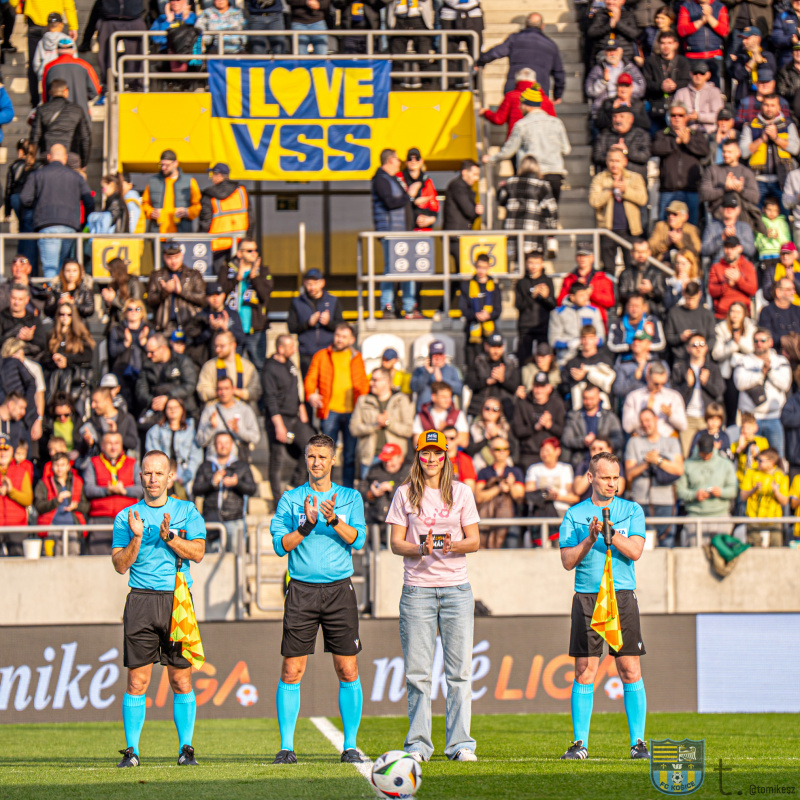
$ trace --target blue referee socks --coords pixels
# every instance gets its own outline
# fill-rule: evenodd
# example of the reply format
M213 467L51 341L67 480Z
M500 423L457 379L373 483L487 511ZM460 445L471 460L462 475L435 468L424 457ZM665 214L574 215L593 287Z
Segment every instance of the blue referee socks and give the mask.
M623 684L624 694L624 705L628 723L631 747L636 746L638 738L644 741L646 713L646 695L643 681L641 677L636 683Z
M280 750L294 750L293 738L300 707L300 683L288 684L279 680L276 696L276 704L281 740Z
M356 742L362 714L363 696L360 678L350 682L344 682L340 681L338 699L340 714L342 720L344 733L344 743L343 750L353 749L357 747Z
M192 743L196 714L196 697L193 690L185 694L173 694L173 718L177 731L179 739L179 753L184 745L191 745Z
M132 747L136 755L139 756L139 742L142 729L144 724L146 712L146 697L144 694L140 695L132 695L125 693L123 697L122 713L124 729L126 740L126 748Z
M573 737L575 742L582 740L584 747L588 747L590 724L593 707L594 691L594 683L581 684L574 680L571 695L571 711L573 726Z

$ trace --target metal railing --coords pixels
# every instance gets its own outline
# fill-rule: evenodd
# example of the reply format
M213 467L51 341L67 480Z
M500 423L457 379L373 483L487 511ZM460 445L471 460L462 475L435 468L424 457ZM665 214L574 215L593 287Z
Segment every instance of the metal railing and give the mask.
M366 284L368 288L366 324L368 328L375 328L375 299L376 283L443 283L443 313L446 318L450 313L451 282L460 282L471 277L473 273L450 273L450 242L457 243L460 236L502 236L509 240L516 241L516 268L503 273L491 273L494 279L510 281L525 277L526 239L537 239L577 237L591 237L595 263L600 261L600 238L605 236L627 250L632 250L633 244L613 231L596 228L580 228L576 229L542 229L538 231L525 231L508 229L486 230L399 232L366 231L359 233L357 257L357 285ZM441 272L429 274L402 274L393 273L381 274L376 271L375 241L412 240L416 238L431 238L441 241ZM675 275L674 270L651 256L647 261L669 275ZM363 295L358 292L358 319L364 319ZM608 275L611 280L616 280L614 276Z

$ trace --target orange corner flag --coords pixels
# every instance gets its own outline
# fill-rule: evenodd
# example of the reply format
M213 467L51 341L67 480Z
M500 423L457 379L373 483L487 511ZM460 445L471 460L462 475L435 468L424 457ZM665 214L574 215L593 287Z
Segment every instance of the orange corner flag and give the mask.
M181 643L183 657L187 659L195 669L199 669L205 662L204 653L197 621L185 575L180 569L176 576L170 634L171 641Z
M607 550L605 564L596 603L591 622L591 628L597 632L608 644L610 648L619 651L623 644L618 607L613 580L611 551Z

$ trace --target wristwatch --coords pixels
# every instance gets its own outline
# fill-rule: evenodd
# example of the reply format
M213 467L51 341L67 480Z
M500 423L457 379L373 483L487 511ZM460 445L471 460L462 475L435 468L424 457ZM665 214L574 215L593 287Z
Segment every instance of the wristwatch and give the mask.
M165 541L171 541L175 538L175 534L174 532L170 530L167 536L164 540Z
M665 460L663 456L659 456L659 458L657 462L657 466L660 466L664 460Z
M333 519L328 521L327 522L327 526L333 528L334 528L338 525L340 520L339 521L338 515L334 515Z

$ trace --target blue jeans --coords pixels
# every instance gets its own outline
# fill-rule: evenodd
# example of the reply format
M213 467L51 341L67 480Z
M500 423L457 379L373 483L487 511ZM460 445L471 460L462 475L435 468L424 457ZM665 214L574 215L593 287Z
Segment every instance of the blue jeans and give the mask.
M682 201L687 204L689 211L689 217L688 221L693 225L697 225L699 209L699 201L698 192L681 191L661 192L659 204L659 220L666 221L666 207L674 200Z
M785 434L784 429L779 418L774 419L767 419L759 420L758 434L764 436L772 447L778 452L782 459L785 454Z
M263 369L266 359L267 344L265 331L261 331L245 335L244 352L246 356L256 367L256 371L260 374Z
M299 55L306 55L309 43L311 44L314 55L323 56L327 55L328 49L328 39L327 35L301 35L298 37ZM309 24L294 22L290 25L292 30L318 31L328 31L327 26L324 20Z
M394 310L395 304L395 297L397 288L400 287L402 291L402 299L401 304L403 313L410 313L414 311L416 292L416 283L412 281L399 284L387 282L381 282L380 286L381 296L380 304L382 309L389 308ZM389 268L389 239L383 239L382 242L384 261L384 274L388 274Z
M656 525L655 527L658 539L658 546L662 547L675 548L675 525ZM675 515L673 506L655 506L651 506L652 510L651 516L658 517L667 517Z
M355 475L356 449L357 439L350 432L349 427L351 414L340 413L330 411L326 419L321 420L320 427L322 433L329 436L336 442L340 431L342 434L343 452L342 485L349 488L353 488Z
M62 239L47 239L43 238L37 241L43 276L47 278L54 278L58 276L60 268L64 261L71 256L73 245L72 240ZM69 226L55 225L40 229L39 233L75 233L74 229Z
M780 184L778 181L771 182L763 181L757 181L759 192L759 205L763 207L763 203L766 197L771 196L776 198L780 206L780 213L786 216L787 212L783 205L782 198L782 192Z
M403 748L408 752L420 752L427 761L435 751L431 739L431 701L432 673L438 630L441 640L447 690L446 701L446 740L445 755L452 759L460 749L476 750L476 743L470 734L472 692L471 688L474 611L474 600L470 584L466 583L456 586L436 588L428 587L403 586L400 604L399 629L404 658L408 704L409 730Z
M267 54L267 42L272 53L276 55L281 55L289 51L287 38L283 36L270 36L266 37L251 37L252 54ZM248 30L285 30L284 16L281 12L261 15L252 15L247 25Z

